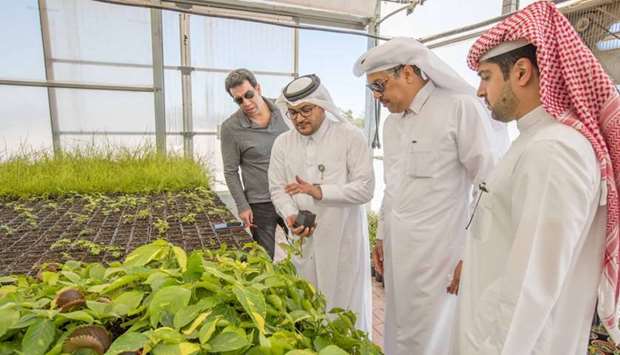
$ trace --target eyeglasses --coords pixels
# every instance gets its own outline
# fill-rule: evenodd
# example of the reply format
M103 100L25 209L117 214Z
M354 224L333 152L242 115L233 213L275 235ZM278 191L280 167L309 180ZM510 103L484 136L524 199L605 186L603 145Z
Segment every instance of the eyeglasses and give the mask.
M378 80L371 83L366 84L366 86L370 91L382 94L385 90L386 83L388 82L390 78L388 78L384 80ZM392 75L397 76L404 66L405 65L400 65L396 66L385 71L390 72L391 72Z
M297 115L299 114L300 115L304 118L308 118L310 117L315 106L313 105L302 106L299 110L296 110L291 108L290 107L286 113L286 115L289 119L294 120L295 120Z
M233 98L234 102L241 106L242 102L243 104L244 98L249 100L255 97L255 92L252 90L247 90L243 96L238 96Z

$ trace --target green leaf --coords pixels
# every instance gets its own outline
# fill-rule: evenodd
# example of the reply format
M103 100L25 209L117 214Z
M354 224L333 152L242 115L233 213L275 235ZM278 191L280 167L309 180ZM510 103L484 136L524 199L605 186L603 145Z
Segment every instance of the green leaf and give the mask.
M0 339L6 332L6 331L18 322L20 318L20 311L10 308L0 310Z
M79 275L74 272L70 271L61 271L60 274L67 278L70 281L75 284L79 284L81 282L81 278Z
M187 269L183 277L188 281L194 281L199 280L201 276L204 272L203 261L203 253L199 251L195 251L190 254L187 260Z
M251 287L245 288L234 286L233 288L233 292L245 310L252 319L256 325L261 334L264 334L265 330L266 305L263 294L259 291Z
M93 323L94 319L91 315L84 311L78 310L80 311L76 311L67 313L60 313L59 312L58 317L63 317L67 319L81 321L88 323Z
M335 345L329 345L321 350L318 355L348 355L348 353L337 346Z
M315 355L317 354L313 351L309 350L290 350L292 351L288 351L285 355Z
M44 270L41 274L41 278L43 282L51 286L55 286L57 283L59 279L59 274L55 272L45 271Z
M185 337L178 332L174 329L167 327L159 328L152 332L152 337L157 340L156 342L162 341L166 343L175 344L181 343L185 341Z
M31 325L26 332L22 340L22 353L30 355L41 355L45 353L55 338L55 333L56 329L54 323L48 319L42 319Z
M198 353L201 349L199 345L187 342L177 344L160 344L156 346L153 350L153 355L190 355Z
M164 242L164 244L158 242L160 241L156 241L156 242L138 247L125 258L124 265L128 267L139 266L143 266L147 264L154 259L168 247L168 243Z
M117 314L122 316L130 314L134 312L139 307L143 297L144 293L136 290L132 291L125 292L121 294L112 300L112 308L113 312Z
M149 341L148 337L140 333L132 332L128 332L115 339L108 350L104 355L116 355L125 352L134 352L143 348Z
M174 253L178 264L182 272L185 272L187 269L187 264L188 260L187 256L185 252L182 248L175 246L172 247L173 253Z
M104 266L98 263L95 263L90 265L88 270L89 274L89 278L92 280L100 281L104 280L104 278L106 270Z
M171 315L175 314L179 311L187 306L191 297L191 291L185 288L178 286L168 286L157 291L154 295L149 306L148 311L150 318L150 324L154 327L159 323L162 318L162 313L167 312Z
M301 310L297 310L292 312L291 311L290 315L293 320L293 323L296 323L303 320L311 318L311 316L308 312Z
M217 323L219 320L219 318L216 318L211 321L204 324L199 331L199 340L201 344L205 344L210 340L216 329Z
M240 349L248 345L248 339L235 332L224 332L219 334L215 337L208 343L211 347L209 352L221 352L232 351Z

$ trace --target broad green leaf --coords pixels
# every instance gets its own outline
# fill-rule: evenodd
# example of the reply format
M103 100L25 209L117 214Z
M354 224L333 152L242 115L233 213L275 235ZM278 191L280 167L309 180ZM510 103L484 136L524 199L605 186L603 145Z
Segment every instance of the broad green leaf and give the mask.
M246 288L242 288L238 286L233 286L233 292L244 309L253 320L261 334L264 334L265 330L266 304L263 294L251 287Z
M115 339L108 350L104 355L116 355L125 352L134 352L143 348L149 341L148 337L140 333L132 332L128 332Z
M59 312L58 317L63 317L67 319L81 321L88 323L93 323L94 319L91 315L84 311L79 310L77 311L66 313L60 313Z
M161 319L163 312L167 312L172 315L176 314L178 311L187 306L191 297L191 291L185 288L178 286L168 286L157 291L154 295L149 306L148 311L150 318L150 323L154 328Z
M195 320L199 313L203 310L201 304L195 304L184 308L175 314L173 323L175 329L179 329L183 327L191 322Z
M125 292L121 294L112 300L112 308L113 312L117 314L122 316L127 315L132 313L139 307L143 297L145 293L135 290L137 291L131 291Z
M155 342L162 341L171 344L176 344L181 343L185 341L185 337L182 336L179 332L174 329L167 327L163 327L157 329L152 332L152 337L158 341Z
M31 325L26 332L22 340L22 353L30 355L41 355L45 353L55 338L55 333L56 329L54 323L48 319L42 319Z
M222 332L216 336L210 341L207 343L211 346L210 351L213 352L221 352L232 351L240 349L248 345L248 339L235 332Z
M98 318L108 317L111 316L111 308L112 308L110 303L106 303L93 301L88 301L87 299L86 304L87 308L93 312Z
M0 339L6 332L6 331L18 322L20 318L20 311L10 308L0 310Z
M335 345L329 345L321 350L318 355L348 355L348 353L337 346Z
M65 277L70 281L75 284L79 284L81 281L82 280L80 276L74 272L72 271L61 271L60 274Z
M101 282L104 278L106 270L104 266L98 263L95 263L90 265L88 270L89 274L89 279L94 280Z
M301 310L297 310L292 312L291 311L290 315L293 320L293 323L296 323L303 320L311 318L311 316L308 312Z
M288 351L285 355L315 355L317 354L313 351L309 350L290 350L292 351ZM345 354L347 354L346 352Z
M191 334L203 323L210 313L211 312L204 312L195 318L190 327L183 332L186 336ZM175 322L176 320L176 315L175 317ZM178 315L180 312L176 314Z
M128 267L139 266L143 266L147 264L154 259L167 248L167 242L163 245L159 243L154 242L154 243L144 245L137 248L126 257L124 262L124 266Z
M178 264L182 272L185 272L187 269L187 264L188 260L187 256L185 252L182 248L175 246L172 247L173 253L174 253Z
M190 254L187 260L187 269L183 277L188 281L194 281L199 279L204 272L203 261L203 253L199 251L195 251Z
M219 318L216 318L211 321L204 324L201 328L199 332L199 340L201 344L206 344L211 338L217 328L217 323L219 320Z
M59 279L59 275L57 272L43 271L41 274L41 278L43 282L51 286L55 286L57 283Z
M153 355L190 355L197 354L201 349L199 345L187 342L177 344L158 344L153 350Z
M215 276L220 279L224 280L234 285L239 284L239 280L238 282L234 277L227 274L226 274L215 267L211 266L205 266L205 270L206 272Z

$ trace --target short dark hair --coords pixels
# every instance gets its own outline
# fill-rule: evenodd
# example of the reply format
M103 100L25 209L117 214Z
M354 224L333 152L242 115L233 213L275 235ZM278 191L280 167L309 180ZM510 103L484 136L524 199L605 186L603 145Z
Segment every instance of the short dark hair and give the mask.
M539 70L536 57L536 47L531 44L527 45L500 55L487 59L486 62L493 63L499 65L504 79L506 81L509 77L510 71L514 65L519 59L524 58L528 59L533 65L537 72Z
M253 88L257 88L257 81L253 73L247 69L243 68L239 68L232 71L228 74L225 80L225 88L226 92L230 95L230 89L238 86L243 84L247 80Z

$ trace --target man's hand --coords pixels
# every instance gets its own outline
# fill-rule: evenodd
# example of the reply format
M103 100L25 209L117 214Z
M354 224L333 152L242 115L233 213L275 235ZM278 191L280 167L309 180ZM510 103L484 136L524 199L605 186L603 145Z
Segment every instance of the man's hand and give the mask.
M302 239L308 237L312 235L316 228L316 223L311 227L306 227L302 226L294 227L295 221L297 217L297 215L291 215L287 217L287 224L289 229L293 234L298 236L302 238Z
M239 213L239 218L243 221L244 225L245 228L252 227L254 226L253 221L253 214L251 208L249 208Z
M383 275L384 271L384 261L383 244L383 240L376 240L376 244L373 250L372 254L372 258L375 271L382 275Z
M309 195L317 200L321 200L323 196L322 195L322 191L319 185L313 185L305 181L297 175L296 177L296 182L285 185L285 192L291 195L294 195L300 193L304 193Z
M451 282L449 286L447 288L447 292L451 294L457 295L459 290L460 282L460 277L462 269L462 260L460 260L457 265L453 273L453 277Z

